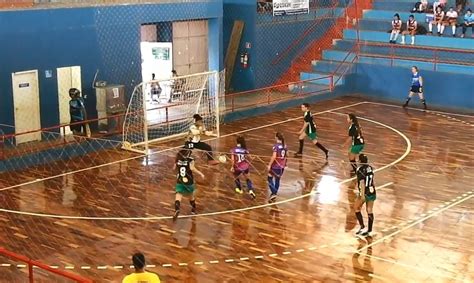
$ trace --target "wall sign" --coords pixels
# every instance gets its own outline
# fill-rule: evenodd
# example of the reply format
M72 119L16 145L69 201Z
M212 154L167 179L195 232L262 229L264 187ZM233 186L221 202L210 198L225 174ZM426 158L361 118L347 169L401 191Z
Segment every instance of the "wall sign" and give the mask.
M309 0L273 0L273 15L276 16L293 15L300 14L309 13Z
M29 87L29 83L20 83L19 86L19 88L25 88Z
M52 70L45 70L45 78L51 78L52 76Z

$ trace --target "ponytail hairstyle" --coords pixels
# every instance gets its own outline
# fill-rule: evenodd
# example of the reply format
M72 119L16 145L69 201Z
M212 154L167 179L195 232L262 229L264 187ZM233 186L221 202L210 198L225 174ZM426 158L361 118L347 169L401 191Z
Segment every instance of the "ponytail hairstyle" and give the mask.
M178 162L180 160L185 160L190 157L191 153L192 152L188 149L184 148L185 149L180 149L176 156L175 162Z
M282 145L285 146L285 142L283 134L279 132L277 132L276 135L275 135L278 140L281 141Z
M347 115L349 116L349 118L351 121L353 125L355 125L358 135L361 135L362 133L361 128L359 124L358 120L355 114L351 113Z
M237 144L239 144L241 148L246 149L247 149L245 138L242 136L238 136L236 140Z
M359 157L359 162L363 164L367 164L368 162L368 157L364 154L360 154Z

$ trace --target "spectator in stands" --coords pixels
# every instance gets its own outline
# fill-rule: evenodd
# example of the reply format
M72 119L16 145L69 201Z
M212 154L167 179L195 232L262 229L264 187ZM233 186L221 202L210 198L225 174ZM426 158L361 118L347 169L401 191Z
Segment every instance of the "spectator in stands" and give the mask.
M438 0L440 1L435 1L433 5L433 11L437 11L437 8L440 7L441 7L443 11L444 10L446 6L447 2L447 0Z
M416 2L414 7L411 12L414 13L423 13L427 11L428 5L428 0L421 0L420 2Z
M472 35L474 38L474 14L473 14L471 9L469 9L466 12L465 16L464 14L464 22L462 25L462 33L461 37L465 37L465 34L468 28L469 28L470 26Z
M392 30L390 36L390 40L389 42L394 44L395 43L396 43L399 33L401 32L402 22L398 13L396 13L393 18L392 23Z
M433 23L437 25L437 31L439 36L441 36L441 28L443 21L445 17L445 14L441 6L438 6L435 11L433 20L429 22L429 34L432 34L433 27Z
M443 25L440 32L441 34L442 35L446 26L451 26L452 28L452 36L455 37L456 35L456 28L458 16L458 14L454 9L453 7L450 7L448 12L447 12L444 20Z
M257 3L257 10L259 13L272 12L272 0L258 0Z
M464 10L467 5L467 0L456 0L456 9L459 15L463 10Z
M158 275L155 274L150 272L145 271L145 257L142 253L138 252L133 255L132 258L133 265L135 269L135 272L128 275L123 279L122 283L160 283L160 279L159 279Z
M405 44L405 37L408 33L411 37L411 45L414 45L415 43L415 37L417 30L418 27L417 22L414 17L413 15L410 15L408 20L407 23L407 28L406 30L402 32L402 44Z

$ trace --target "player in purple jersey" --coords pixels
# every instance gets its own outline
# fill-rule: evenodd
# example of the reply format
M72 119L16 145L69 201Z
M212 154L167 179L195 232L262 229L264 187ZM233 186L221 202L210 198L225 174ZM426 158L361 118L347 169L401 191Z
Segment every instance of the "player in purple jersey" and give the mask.
M277 132L275 136L276 140L276 143L273 147L273 154L270 161L268 165L268 185L270 189L271 193L269 201L270 203L275 201L280 185L280 180L283 174L284 170L286 166L287 158L287 154L288 150L285 144L284 138L281 133Z
M234 179L236 187L235 190L237 193L242 194L243 192L240 179L242 176L246 181L247 187L250 195L254 200L256 197L255 191L254 191L252 182L249 177L249 170L250 164L248 158L249 152L247 149L245 140L243 136L238 136L236 140L237 146L231 150L231 156L232 166L231 170L234 174Z

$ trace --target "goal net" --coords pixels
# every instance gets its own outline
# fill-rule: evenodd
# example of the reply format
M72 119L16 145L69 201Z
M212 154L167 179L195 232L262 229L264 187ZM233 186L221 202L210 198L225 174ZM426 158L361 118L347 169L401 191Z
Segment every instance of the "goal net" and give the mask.
M147 154L151 144L167 140L184 138L188 133L189 129L193 122L193 114L201 114L207 131L212 135L219 136L219 125L225 108L224 85L223 72L208 72L176 77L169 79L143 82L135 87L130 98L123 125L123 148L132 151Z

